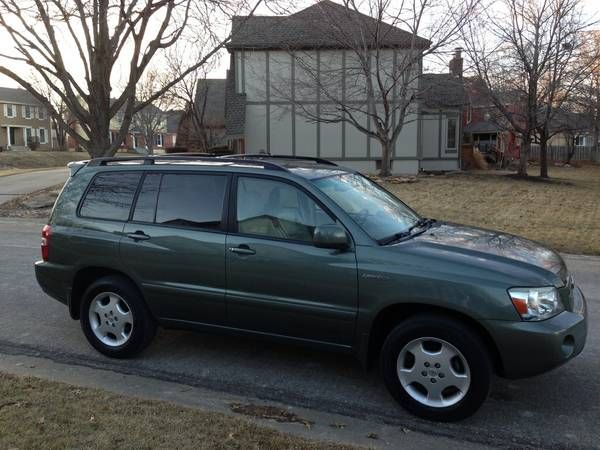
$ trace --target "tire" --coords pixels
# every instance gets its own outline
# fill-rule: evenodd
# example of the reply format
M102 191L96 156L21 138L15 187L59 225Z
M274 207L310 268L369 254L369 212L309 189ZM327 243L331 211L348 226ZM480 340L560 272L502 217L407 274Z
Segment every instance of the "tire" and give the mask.
M428 315L420 315L408 318L393 329L386 338L380 354L380 368L386 387L398 403L414 415L425 419L444 422L458 421L470 416L478 410L488 396L491 382L492 368L488 352L479 335L462 323L442 316Z
M96 350L105 355L114 358L129 358L139 353L148 346L156 333L157 326L136 286L126 278L116 275L99 278L87 288L82 297L80 321L83 332L89 342Z

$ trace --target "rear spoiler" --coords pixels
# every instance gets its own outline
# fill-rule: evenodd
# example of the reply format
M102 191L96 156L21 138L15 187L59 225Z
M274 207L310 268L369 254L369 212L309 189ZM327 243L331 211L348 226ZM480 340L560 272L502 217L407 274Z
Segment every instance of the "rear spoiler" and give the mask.
M67 165L70 171L70 176L72 177L76 175L80 169L84 167L88 164L89 160L84 160L80 161L76 161L70 162Z

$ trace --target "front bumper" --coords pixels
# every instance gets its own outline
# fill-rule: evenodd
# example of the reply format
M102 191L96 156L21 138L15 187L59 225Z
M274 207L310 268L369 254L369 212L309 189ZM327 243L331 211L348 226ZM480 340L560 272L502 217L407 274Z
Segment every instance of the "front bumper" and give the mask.
M502 376L509 378L520 378L540 374L561 365L579 354L584 348L587 335L587 308L585 299L579 287L574 287L573 294L573 306L571 311L565 311L552 318L538 322L513 322L490 320L484 321L498 349L502 365Z

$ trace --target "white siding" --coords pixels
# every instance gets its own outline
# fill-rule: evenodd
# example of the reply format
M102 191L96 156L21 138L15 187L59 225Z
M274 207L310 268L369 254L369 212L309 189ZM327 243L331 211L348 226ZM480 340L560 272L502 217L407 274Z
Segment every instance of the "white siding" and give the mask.
M262 105L247 105L246 108L245 129L246 145L246 153L256 153L267 150L266 129L266 106Z
M321 157L328 158L342 158L342 127L341 123L320 123L320 130L321 142L320 153Z
M317 75L317 52L313 51L309 51L305 52L295 52L295 64L294 68L295 74L295 97L304 101L311 101L316 100L317 96L316 82L315 79Z
M292 57L288 52L280 51L271 51L269 54L269 72L270 94L270 101L291 101L292 87L290 82L291 78Z
M296 148L296 154L300 156L317 156L317 124L313 121L311 121L307 118L300 115L297 108L297 111L295 120ZM312 106L312 110L317 109Z
M278 106L272 105L270 112L270 152L274 154L292 155L292 121L291 108L286 106Z
M421 131L422 153L423 158L437 158L439 155L439 115L435 114L427 114L422 116L421 121L422 133Z
M367 157L367 136L350 123L346 124L346 146L345 157ZM367 119L365 114L360 112L353 113L353 115L360 124L365 127L367 126Z
M416 114L412 114L407 116L401 132L396 142L395 152L395 156L400 157L417 157L418 153L418 123Z
M245 51L245 93L246 91L248 101L266 101L266 53L259 51Z
M343 51L320 51L320 80L323 90L321 97L321 101L328 101L332 98L338 101L342 100L343 65Z

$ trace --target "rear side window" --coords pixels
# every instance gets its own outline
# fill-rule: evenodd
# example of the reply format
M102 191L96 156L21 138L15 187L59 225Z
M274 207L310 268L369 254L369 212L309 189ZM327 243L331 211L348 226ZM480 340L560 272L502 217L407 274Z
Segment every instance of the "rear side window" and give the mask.
M141 177L141 173L127 172L114 172L99 174L94 178L87 192L80 209L80 215L84 217L127 221L128 219L133 199Z
M164 174L160 184L155 223L160 224L209 229L220 229L221 227L226 189L228 177L223 175L189 174Z
M137 199L133 219L134 221L147 222L154 222L157 201L161 178L161 174L152 173L145 176L140 192Z

